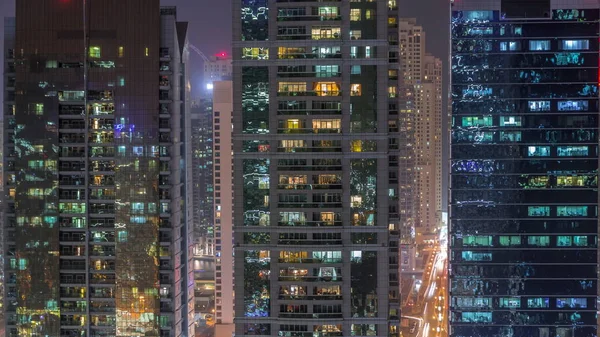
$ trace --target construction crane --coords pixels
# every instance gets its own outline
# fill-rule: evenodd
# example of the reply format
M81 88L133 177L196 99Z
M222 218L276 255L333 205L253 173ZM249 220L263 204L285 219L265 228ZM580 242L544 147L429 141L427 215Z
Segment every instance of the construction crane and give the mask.
M203 52L198 49L198 48L193 45L188 43L188 46L200 56L204 61L205 62L210 62L210 61Z

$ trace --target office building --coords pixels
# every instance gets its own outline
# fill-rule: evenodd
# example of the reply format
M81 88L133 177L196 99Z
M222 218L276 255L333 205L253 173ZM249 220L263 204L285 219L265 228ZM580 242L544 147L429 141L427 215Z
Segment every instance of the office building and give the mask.
M208 248L206 245L208 237L212 237L213 232L214 214L213 210L214 206L213 201L214 190L213 185L213 124L212 99L200 99L192 104L191 113L192 120L191 124L192 130L193 164L193 210L194 236L201 246L199 249L205 252L201 255L206 255Z
M232 122L233 104L233 81L218 81L214 82L213 96L213 130L214 176L213 180L214 190L214 246L216 267L215 278L215 310L216 316L215 337L230 337L234 331L233 321L234 317L234 293L233 289L235 277L234 273L233 234L234 224L233 207L234 203L233 192L234 187L233 182Z
M400 66L402 74L402 85L405 90L406 102L403 107L407 112L407 118L412 118L412 134L411 144L414 157L410 164L414 164L412 180L414 184L411 195L414 211L413 222L405 222L406 243L422 243L432 239L433 233L440 227L441 205L442 158L441 154L442 138L442 87L441 76L442 68L441 61L426 52L425 43L425 33L422 27L418 25L415 18L400 19L399 28L400 58Z
M217 81L227 80L231 79L232 75L232 58L224 52L213 56L208 59L204 61L204 78L207 84Z
M450 336L576 337L597 335L598 252L597 247L598 223L598 41L600 10L597 1L557 0L518 1L514 0L491 1L455 0L452 7L452 116L450 226Z
M235 335L295 336L300 334L326 336L399 336L398 195L399 120L398 111L398 13L395 1L292 2L258 0L235 0L233 4L233 83L234 103L233 108L235 268ZM232 289L217 289L226 293Z
M158 0L93 0L83 1L21 0L16 3L15 35L5 47L5 133L6 215L3 220L6 232L6 336L161 336L193 336L193 276L189 269L191 245L188 173L189 145L187 74L186 23L177 22L175 8L160 8Z

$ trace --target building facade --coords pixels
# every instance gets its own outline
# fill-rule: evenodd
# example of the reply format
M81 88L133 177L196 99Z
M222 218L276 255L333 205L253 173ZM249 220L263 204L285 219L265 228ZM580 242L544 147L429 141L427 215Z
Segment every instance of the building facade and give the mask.
M215 278L215 310L216 316L215 337L230 337L234 331L233 327L234 315L234 301L235 297L233 289L235 280L234 269L233 233L234 227L234 219L233 208L234 202L233 165L232 136L233 130L232 125L233 103L233 81L215 81L213 92L213 133L214 173L213 184L215 188L214 197L214 246L216 267ZM228 288L232 291L224 291Z
M597 1L553 0L528 1L500 0L489 1L455 0L452 6L452 111L449 286L450 292L450 336L580 337L597 335L598 254L597 249L598 219L598 59L599 7Z
M399 293L398 246L399 239L398 184L399 119L398 112L398 13L395 1L298 1L235 0L233 4L233 86L234 98L233 117L234 181L235 303L236 335L294 336L298 335L341 336L399 336Z
M191 231L189 206L188 146L186 72L186 24L177 22L175 8L159 8L159 0L94 0L82 1L24 0L16 4L15 35L5 47L5 133L6 201L4 222L6 233L6 336L191 336L193 332L193 273L188 269Z
M213 203L214 190L213 183L213 120L212 99L200 99L192 105L191 111L192 123L193 173L194 186L193 191L194 237L197 239L212 237L214 220ZM206 251L205 240L202 240L200 250Z
M400 63L404 93L407 98L403 107L406 111L406 118L412 119L412 133L411 147L413 159L410 163L415 166L411 169L413 185L411 195L414 211L413 221L406 221L406 228L403 237L407 243L424 243L439 226L441 222L441 206L442 158L441 154L442 140L442 83L441 79L442 65L440 60L426 53L425 42L425 33L422 27L417 25L416 18L400 19L399 30L400 56Z

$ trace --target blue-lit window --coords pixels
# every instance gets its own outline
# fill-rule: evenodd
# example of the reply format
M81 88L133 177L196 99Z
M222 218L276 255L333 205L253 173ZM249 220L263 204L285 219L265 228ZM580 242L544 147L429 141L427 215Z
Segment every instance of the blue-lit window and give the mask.
M557 308L564 308L579 309L583 309L587 308L587 299L585 298L557 298L556 303Z
M521 237L519 236L499 236L499 242L500 246L516 246L521 245Z
M459 16L462 16L463 21L490 21L494 19L494 15L493 11L461 11L463 12L459 12L455 13Z
M492 306L492 299L488 297L456 297L456 307L461 308L488 308Z
M561 43L561 49L564 50L589 50L589 40L562 40Z
M528 156L531 157L545 157L550 156L550 147L548 146L529 146L528 149Z
M582 247L587 247L588 245L588 237L586 236L573 236L573 242L575 246Z
M507 41L505 42L500 42L500 51L517 51L521 50L521 46L520 41Z
M550 111L550 101L529 101L528 104L529 107L529 111L535 112L544 111Z
M589 153L588 146L558 146L557 149L557 155L563 157L577 157L588 156Z
M361 73L361 66L359 65L352 65L351 70L351 74L354 75L360 75Z
M505 126L509 127L516 126L521 126L521 117L519 116L500 116L500 126Z
M527 301L527 307L530 308L549 308L549 298L529 298Z
M492 259L492 255L491 253L487 253L468 251L462 251L462 260L465 261L491 261Z
M521 306L521 302L520 298L516 297L503 297L499 299L499 306L502 308L518 308Z
M460 322L471 323L491 323L492 321L492 313L490 312L462 312Z
M529 50L532 51L546 51L551 49L551 45L549 40L533 40L529 41Z
M489 116L485 116L481 117L462 117L462 125L463 127L484 126L493 126L493 117Z
M548 206L529 206L528 209L528 216L535 217L546 217L550 216L550 207Z
M546 247L550 245L550 238L549 236L545 236L531 235L532 236L528 236L528 245L533 246L542 247Z
M588 206L557 206L557 216L562 217L578 217L587 216L588 212Z
M504 132L500 132L500 141L503 142L520 142L521 140L521 132L519 131L502 131Z
M557 247L568 247L572 246L572 237L570 236L557 236Z
M493 33L493 28L491 27L473 27L469 29L469 35L481 36L482 35L492 35Z
M463 245L466 246L492 246L492 236L464 236L463 239Z
M561 111L588 111L589 107L589 105L588 101L584 100L569 100L567 101L558 101L558 110Z

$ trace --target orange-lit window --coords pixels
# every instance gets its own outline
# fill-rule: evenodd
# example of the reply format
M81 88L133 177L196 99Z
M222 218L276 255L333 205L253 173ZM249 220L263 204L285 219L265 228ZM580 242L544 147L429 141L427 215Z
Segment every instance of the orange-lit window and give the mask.
M361 96L362 94L362 85L360 84L351 84L351 96Z
M118 49L118 57L121 58L124 56L124 48L123 46L119 46Z
M339 88L339 84L335 82L317 82L313 83L313 90L316 94L318 96L338 96L340 93Z

